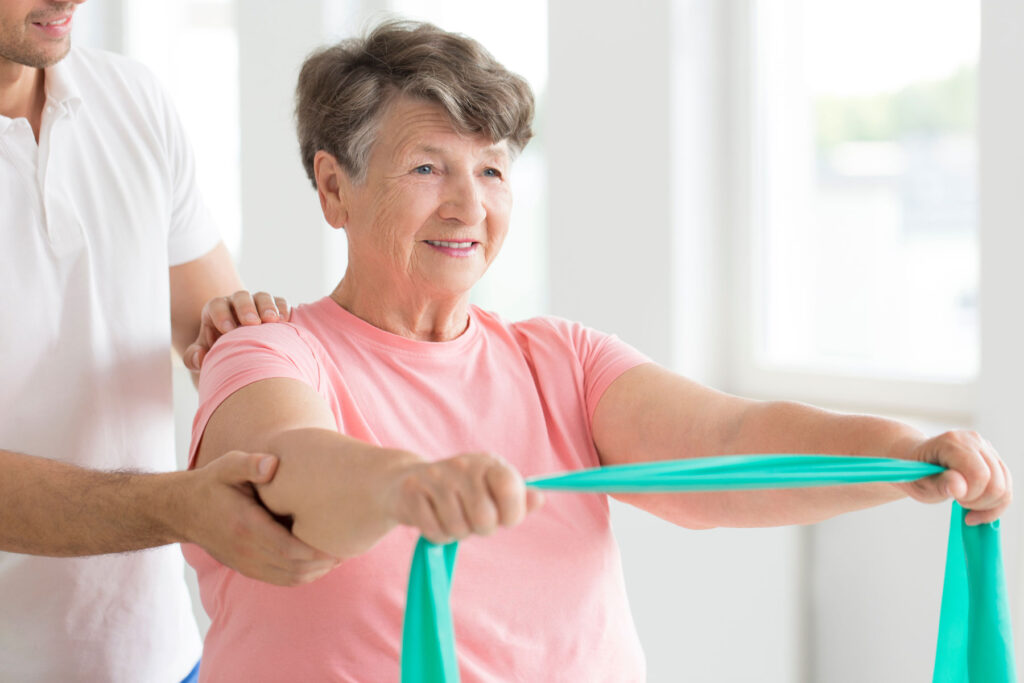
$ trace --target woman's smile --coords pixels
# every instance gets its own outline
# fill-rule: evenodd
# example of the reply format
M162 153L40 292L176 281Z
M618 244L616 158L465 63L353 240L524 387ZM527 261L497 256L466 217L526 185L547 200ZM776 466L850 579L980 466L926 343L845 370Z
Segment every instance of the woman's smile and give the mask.
M454 241L424 240L424 242L434 250L451 257L458 258L468 257L477 251L480 243L473 241Z

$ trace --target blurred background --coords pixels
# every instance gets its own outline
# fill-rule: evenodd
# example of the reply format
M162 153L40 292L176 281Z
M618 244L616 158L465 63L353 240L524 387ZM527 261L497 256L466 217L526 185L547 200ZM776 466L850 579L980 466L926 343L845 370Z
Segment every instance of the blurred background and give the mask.
M127 54L149 65L171 93L195 148L199 182L248 286L286 296L292 304L322 297L345 272L344 234L327 228L299 160L292 122L292 91L301 61L315 47L362 31L388 15L423 19L481 40L506 66L528 78L538 99L537 134L513 170L516 206L504 252L475 294L476 303L514 318L553 313L617 334L667 366L733 394L807 401L839 410L885 414L909 421L930 434L958 426L980 430L1017 468L1024 460L1024 437L1016 427L1024 410L1024 333L1019 296L1024 290L1024 148L1022 88L1024 5L1006 0L860 0L670 0L633 3L529 0L503 4L464 0L171 0L92 0L78 10L76 42ZM810 527L696 532L679 529L612 502L631 602L649 663L649 681L898 682L930 680L937 627L949 507L899 503ZM1019 632L1024 575L1017 557L1019 526L1015 510L1003 523L1008 575ZM177 368L178 453L184 458L195 399L187 373Z

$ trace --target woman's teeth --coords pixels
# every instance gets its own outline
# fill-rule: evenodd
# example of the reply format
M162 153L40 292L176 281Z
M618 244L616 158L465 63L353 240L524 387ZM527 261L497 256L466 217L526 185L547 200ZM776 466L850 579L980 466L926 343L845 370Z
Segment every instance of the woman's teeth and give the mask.
M474 242L450 242L442 241L426 240L428 244L447 248L462 249L467 249L473 246Z

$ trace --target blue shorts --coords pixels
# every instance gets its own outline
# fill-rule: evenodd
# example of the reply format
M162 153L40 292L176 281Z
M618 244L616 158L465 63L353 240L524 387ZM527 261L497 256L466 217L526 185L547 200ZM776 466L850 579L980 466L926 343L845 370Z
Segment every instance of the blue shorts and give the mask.
M195 666L189 674L183 679L181 683L198 683L199 670L200 666L200 662L197 662Z

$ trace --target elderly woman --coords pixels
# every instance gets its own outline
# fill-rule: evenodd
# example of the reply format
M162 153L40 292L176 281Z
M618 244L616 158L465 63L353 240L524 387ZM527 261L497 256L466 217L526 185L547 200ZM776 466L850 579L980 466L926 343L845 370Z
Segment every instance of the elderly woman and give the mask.
M294 535L341 560L335 570L312 584L291 588L272 587L237 574L196 547L185 548L212 621L203 658L202 678L220 681L396 681L409 559L419 534L437 542L487 535L462 546L452 600L462 676L468 681L636 681L644 679L644 660L629 610L604 496L552 494L545 504L521 476L647 460L752 452L845 453L922 460L950 467L944 474L913 484L706 494L621 495L622 499L688 528L806 523L909 495L924 502L954 497L970 509L969 522L995 520L1010 500L1008 471L989 445L975 434L955 432L929 439L903 424L873 417L839 415L792 403L750 401L717 392L659 367L616 338L554 317L511 322L469 304L471 289L499 253L510 223L513 160L531 137L532 95L524 80L502 68L477 42L424 24L385 23L363 39L348 40L310 56L299 75L297 114L302 157L329 224L348 233L348 268L330 296L295 309L289 323L239 329L221 338L205 360L193 440L194 465L203 465L235 448L279 455L278 472L258 493L271 511L292 521Z

